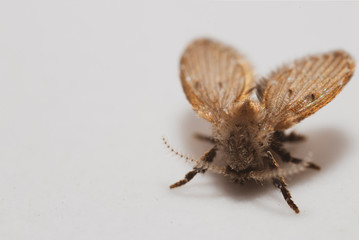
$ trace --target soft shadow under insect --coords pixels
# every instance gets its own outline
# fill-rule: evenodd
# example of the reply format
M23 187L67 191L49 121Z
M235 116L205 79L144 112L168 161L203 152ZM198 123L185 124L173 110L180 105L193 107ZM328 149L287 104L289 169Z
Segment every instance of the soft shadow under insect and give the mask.
M310 181L310 178L317 177L318 174L323 175L337 164L341 158L344 152L347 151L350 146L350 140L346 134L338 128L328 126L328 127L317 128L312 130L301 131L300 133L306 136L306 140L300 143L296 144L287 144L286 149L291 152L292 155L300 157L307 155L310 151L312 154L312 160L316 163L321 167L321 171L317 173L310 171L306 171L299 175L292 176L290 181L291 185L306 181Z

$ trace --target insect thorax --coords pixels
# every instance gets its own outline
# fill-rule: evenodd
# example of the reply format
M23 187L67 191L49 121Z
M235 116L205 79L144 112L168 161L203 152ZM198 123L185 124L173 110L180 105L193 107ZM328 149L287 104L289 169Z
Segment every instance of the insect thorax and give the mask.
M264 168L262 157L265 153L265 151L268 147L268 139L270 139L271 132L269 132L263 128L261 118L259 112L251 103L247 104L243 104L231 121L227 122L218 128L214 130L215 135L218 140L219 148L222 151L225 163L233 170L238 171L254 169L258 170Z
M257 131L252 131L254 130L247 126L238 126L232 130L227 138L222 140L221 149L224 155L224 161L234 170L239 171L244 170L249 168L253 168L257 169L261 163L260 159L260 155L262 155L262 149L263 143L259 142L257 136Z

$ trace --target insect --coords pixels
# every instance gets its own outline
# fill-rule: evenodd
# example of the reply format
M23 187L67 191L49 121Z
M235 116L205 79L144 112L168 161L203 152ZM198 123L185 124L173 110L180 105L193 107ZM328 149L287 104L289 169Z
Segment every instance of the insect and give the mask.
M349 54L343 51L335 51L303 58L281 67L255 84L252 68L245 58L230 47L216 41L208 39L198 39L188 45L180 60L180 78L185 95L198 116L212 123L212 136L197 135L200 139L211 142L213 146L198 160L185 157L195 163L193 170L187 173L183 179L171 185L170 188L175 188L183 185L190 181L196 174L210 171L228 176L233 182L243 183L249 180L260 182L271 180L276 188L280 189L285 200L295 213L299 213L299 209L292 199L286 183L285 177L308 168L317 170L321 168L314 163L294 157L284 148L283 143L302 141L304 137L295 133L286 134L285 130L311 115L328 103L340 92L353 75L355 64ZM222 156L221 161L224 165L212 163L218 151ZM185 156L173 150L164 138L165 145L180 156ZM286 166L281 168L280 163Z

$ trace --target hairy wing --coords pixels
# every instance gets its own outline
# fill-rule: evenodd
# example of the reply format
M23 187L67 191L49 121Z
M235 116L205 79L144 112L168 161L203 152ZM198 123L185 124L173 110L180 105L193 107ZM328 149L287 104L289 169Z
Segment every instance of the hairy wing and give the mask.
M355 66L353 59L345 51L335 51L324 54L311 56L298 60L291 65L285 66L276 71L258 85L257 90L257 95L264 108L266 109L266 120L273 126L275 130L281 130L286 129L298 122L314 113L328 103L339 93L349 80L353 74Z
M231 111L235 104L248 97L248 90L250 89L253 79L252 69L244 58L231 48L217 42L207 39L200 39L191 43L183 53L180 64L180 75L182 86L187 98L199 116L211 122L215 122L225 114Z

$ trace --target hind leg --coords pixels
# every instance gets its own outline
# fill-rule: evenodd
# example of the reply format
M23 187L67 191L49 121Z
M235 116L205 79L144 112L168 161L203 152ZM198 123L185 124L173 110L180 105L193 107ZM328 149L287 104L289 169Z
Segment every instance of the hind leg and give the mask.
M216 143L215 139L211 137L197 133L193 136L196 136L194 137L200 140L206 141L214 144Z
M280 156L281 160L285 162L289 162L297 164L299 164L303 162L303 160L298 158L292 157L290 153L285 149L279 146L271 146L274 151L275 152ZM320 166L317 165L311 162L307 162L307 163L306 167L312 169L316 170L320 170Z
M282 131L276 131L274 134L274 138L279 141L282 142L295 142L304 141L305 139L306 138L302 135L298 134L294 132L292 132L288 134L286 134Z
M273 140L270 147L273 151L279 155L282 161L287 162L291 162L297 164L299 164L303 162L303 160L298 158L292 157L290 153L283 147L283 142L291 142L300 141L304 140L304 136L298 135L293 132L288 135L284 134L284 132L282 131L276 131L273 136ZM316 170L320 170L319 166L313 163L309 162L307 162L307 168L315 169Z

